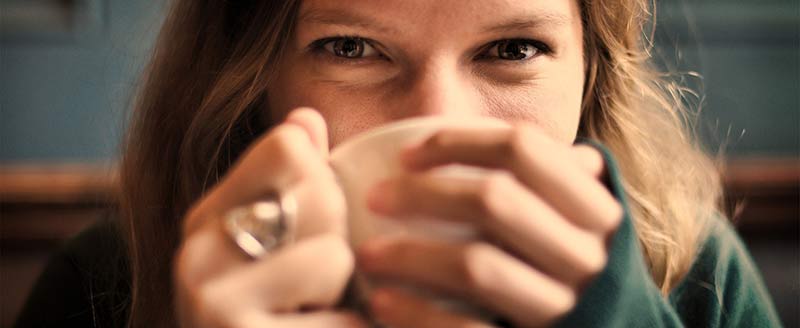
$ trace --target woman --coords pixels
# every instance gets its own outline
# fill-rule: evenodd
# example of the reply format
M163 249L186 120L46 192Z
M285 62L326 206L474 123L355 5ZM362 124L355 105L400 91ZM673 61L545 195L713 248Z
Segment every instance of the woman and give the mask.
M78 314L64 310L64 317L141 327L181 325L187 327L345 327L366 325L364 316L339 305L352 270L401 281L477 303L502 320L490 322L434 306L427 300L392 289L377 290L367 302L372 318L391 327L538 326L764 326L779 325L759 277L739 240L718 213L719 181L712 165L691 139L678 87L663 80L649 65L645 35L650 10L648 1L349 1L184 1L175 2L163 29L132 124L122 167L122 228L105 225L81 236L74 245L124 238L128 260L109 260L107 266L123 271L117 279L92 277L93 272L109 272L96 257L85 275L81 246L73 246L62 257L71 258L76 284L93 288L77 291ZM477 130L447 130L404 154L409 173L376 186L368 205L384 214L419 213L473 220L492 241L455 243L376 239L353 251L344 243L344 202L326 160L329 148L358 132L396 120L421 115L493 116L509 122L515 127L504 135ZM252 262L223 232L221 218L227 211L275 192L293 194L298 203L296 242L271 251L268 256ZM470 185L425 175L428 170L450 162L490 168L495 174ZM30 321L39 293L35 291L21 322ZM102 251L100 258L117 259L113 246ZM581 138L596 140L608 148L577 142Z

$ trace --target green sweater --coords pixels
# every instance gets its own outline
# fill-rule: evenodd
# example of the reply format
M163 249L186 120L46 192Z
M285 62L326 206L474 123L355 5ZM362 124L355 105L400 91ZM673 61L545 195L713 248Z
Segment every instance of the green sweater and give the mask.
M590 141L586 142L603 152L608 173L608 187L625 209L624 219L611 241L607 267L585 290L576 308L558 323L560 327L781 327L780 322L759 273L741 240L725 218L712 218L706 239L688 273L670 293L668 298L663 297L649 274L630 216L630 210L620 180L619 169L607 148Z
M779 327L780 323L759 274L743 244L729 224L722 218L714 220L706 240L688 274L667 298L662 297L647 270L620 182L618 169L608 151L601 146L591 143L603 151L609 173L607 185L624 206L626 214L624 220L611 240L608 266L584 291L575 309L558 323L559 327ZM127 268L127 259L116 224L111 220L103 220L78 236L52 257L37 282L14 327L39 327L62 326L89 327L123 327L130 302L130 278Z

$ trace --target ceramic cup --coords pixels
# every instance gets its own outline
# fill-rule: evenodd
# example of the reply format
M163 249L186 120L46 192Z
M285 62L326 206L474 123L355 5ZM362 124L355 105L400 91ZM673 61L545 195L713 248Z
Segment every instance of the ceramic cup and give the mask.
M441 129L446 128L493 129L497 131L509 128L508 124L497 119L478 117L471 118L438 116L431 116L397 121L365 132L348 139L331 150L330 163L339 180L340 185L347 201L349 242L354 249L366 240L379 235L403 235L408 237L448 239L453 240L468 240L479 238L475 228L466 224L423 217L395 219L384 217L371 211L367 207L368 192L378 183L403 172L399 159L400 152L408 146L422 142ZM469 179L479 177L487 172L478 168L455 165L449 165L444 167L435 169L434 173L458 178ZM357 297L365 300L373 287L383 282L371 281L356 273L355 286ZM444 306L457 310L475 313L477 309L465 304L439 297L433 300ZM432 297L428 293L418 290L410 291Z

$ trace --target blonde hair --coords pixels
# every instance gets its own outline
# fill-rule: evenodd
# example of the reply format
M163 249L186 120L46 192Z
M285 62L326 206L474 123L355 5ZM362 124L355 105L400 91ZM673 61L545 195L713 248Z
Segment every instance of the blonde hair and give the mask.
M189 206L213 186L252 141L270 128L273 122L264 122L262 113L268 101L265 88L290 37L299 8L299 0L247 1L176 0L166 20L140 94L128 133L121 168L122 197L120 207L129 250L132 280L132 298L129 326L164 326L175 322L171 301L172 290L171 275L173 255L180 241L180 221ZM666 294L685 273L693 260L701 234L700 223L716 211L716 201L720 194L719 182L713 166L692 140L686 108L681 104L681 87L667 81L648 64L649 57L643 36L650 14L647 1L582 0L581 4L584 27L587 74L579 135L602 141L616 155L631 202L634 222L655 282Z
M647 25L651 20L650 2L644 0L627 1L586 0L582 6L585 23L593 28L585 28L585 48L588 70L582 113L581 134L603 142L614 154L619 164L624 185L631 207L633 221L651 273L656 283L665 295L685 275L694 260L700 241L704 239L707 221L718 214L722 194L719 175L712 161L701 149L694 134L695 118L684 103L684 95L693 93L656 70L651 62L652 37L646 38Z

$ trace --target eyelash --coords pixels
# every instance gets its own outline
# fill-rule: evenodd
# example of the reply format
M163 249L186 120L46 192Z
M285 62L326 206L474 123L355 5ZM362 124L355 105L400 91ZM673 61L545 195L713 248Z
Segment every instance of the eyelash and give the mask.
M371 47L376 48L379 58L386 58L374 45L374 41L355 35L343 35L339 36L327 37L313 41L308 47L309 51L314 54L322 57L335 63L356 65L374 58L363 57L359 58L349 58L337 56L326 49L325 46L329 43L344 39L353 39L360 40Z
M543 42L537 40L522 38L513 38L509 39L505 39L494 41L481 48L476 58L480 60L497 61L510 64L521 62L526 62L542 55L546 55L552 53L552 51L548 45ZM519 60L513 60L503 59L497 56L489 56L485 53L505 42L516 42L530 45L534 47L535 54L527 58Z
M484 61L499 61L505 64L522 63L526 62L542 55L546 55L552 53L551 48L543 42L537 40L522 38L511 38L494 41L482 47L475 58ZM387 57L381 53L374 44L373 40L354 35L343 35L339 36L327 37L313 41L307 48L314 54L324 56L328 59L338 63L351 64L358 64L364 61L374 59L369 57L351 58L337 56L324 48L330 43L344 39L351 39L360 40L369 46L375 48L378 53L378 58L386 59ZM528 58L517 60L502 59L496 56L489 56L484 53L504 42L517 42L532 45L535 49L535 54Z

